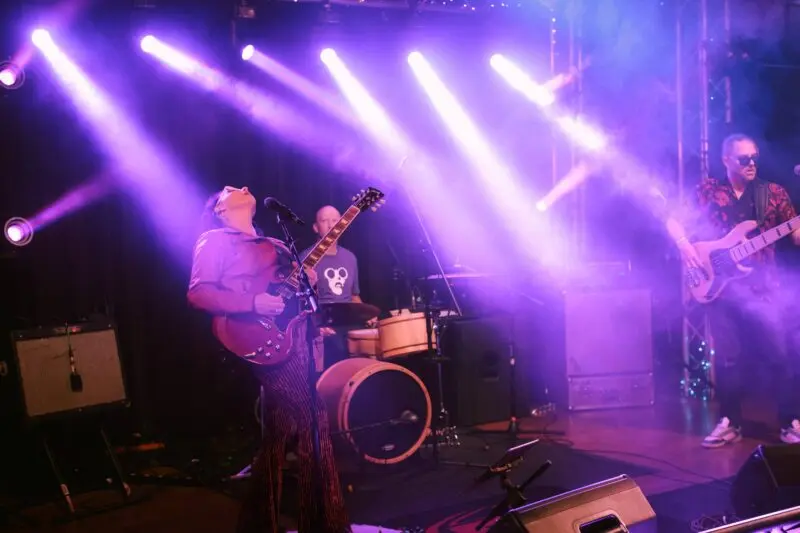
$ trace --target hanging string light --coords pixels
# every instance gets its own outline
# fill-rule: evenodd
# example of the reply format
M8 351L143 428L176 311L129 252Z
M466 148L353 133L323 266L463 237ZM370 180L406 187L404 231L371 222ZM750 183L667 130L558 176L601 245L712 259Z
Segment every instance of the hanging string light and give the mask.
M705 340L698 340L689 347L691 355L686 365L686 377L681 380L681 387L686 393L688 397L700 399L706 401L713 397L712 368L712 358L714 355L714 350L709 348Z

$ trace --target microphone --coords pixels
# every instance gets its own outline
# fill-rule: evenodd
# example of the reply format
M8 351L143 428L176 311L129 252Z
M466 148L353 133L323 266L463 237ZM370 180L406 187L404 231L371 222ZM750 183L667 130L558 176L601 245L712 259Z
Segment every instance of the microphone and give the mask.
M306 225L291 209L273 197L266 197L263 203L265 207L277 213L281 219L289 220L301 226Z

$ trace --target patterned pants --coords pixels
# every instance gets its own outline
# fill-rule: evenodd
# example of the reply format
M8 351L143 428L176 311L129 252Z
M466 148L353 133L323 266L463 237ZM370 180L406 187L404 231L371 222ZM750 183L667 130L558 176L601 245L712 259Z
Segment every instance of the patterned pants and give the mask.
M308 353L304 327L300 327L295 333L292 358L280 367L261 372L258 377L265 390L265 440L252 466L251 488L241 510L237 533L277 533L282 489L282 473L289 444L296 442L294 450L298 460L299 478L299 500L298 533L350 533L349 521L334 459L329 426L325 407L321 399L317 398L315 410L319 425L320 447L320 471L316 473L313 446L313 433L311 417L311 398L308 380ZM322 497L315 497L314 485Z

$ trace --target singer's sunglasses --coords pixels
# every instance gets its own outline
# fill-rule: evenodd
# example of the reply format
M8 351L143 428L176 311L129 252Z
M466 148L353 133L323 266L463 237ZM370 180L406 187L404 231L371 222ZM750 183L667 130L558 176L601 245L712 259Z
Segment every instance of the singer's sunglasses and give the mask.
M745 155L736 157L737 162L744 167L750 165L751 161L755 164L758 164L759 154L754 154L752 155Z

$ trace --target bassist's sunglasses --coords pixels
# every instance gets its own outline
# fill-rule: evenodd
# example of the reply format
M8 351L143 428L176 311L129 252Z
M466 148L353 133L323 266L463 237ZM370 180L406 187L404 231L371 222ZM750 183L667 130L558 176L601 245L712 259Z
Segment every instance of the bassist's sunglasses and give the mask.
M744 167L749 165L752 161L754 165L758 163L759 154L755 154L753 155L748 155L738 156L736 159L739 164Z

